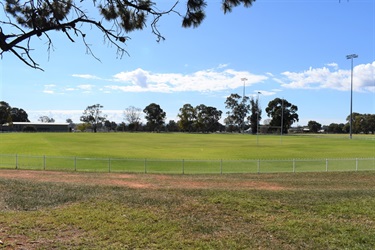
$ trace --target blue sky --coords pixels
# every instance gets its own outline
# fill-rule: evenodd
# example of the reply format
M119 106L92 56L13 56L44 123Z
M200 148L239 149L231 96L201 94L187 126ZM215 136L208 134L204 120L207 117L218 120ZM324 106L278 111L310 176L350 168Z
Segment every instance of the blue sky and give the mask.
M158 43L150 28L132 33L125 46L129 54L118 60L115 49L103 41L103 36L94 30L87 31L87 38L96 57L100 58L100 62L87 54L84 45L78 40L72 44L63 34L51 33L55 45L49 54L44 40L34 40L32 44L36 49L32 54L45 72L29 68L11 54L4 54L1 63L0 98L12 106L25 109L31 121L37 121L38 117L47 115L62 123L69 117L76 123L86 106L99 103L104 106L103 111L111 121L123 122L123 112L129 105L144 109L149 103L158 103L167 114L167 120L176 120L179 109L185 104L213 106L223 111L223 119L226 111L224 102L231 93L242 94L244 82L240 78L246 78L246 95L256 97L258 92L264 120L268 118L264 110L270 101L277 97L285 99L298 106L299 125L306 125L310 119L325 125L344 122L350 111L350 60L345 59L347 54L359 54L354 63L353 112L375 114L375 1L371 0L317 0L293 0L283 1L257 0L251 8L236 7L232 13L224 15L221 9L221 1L208 1L207 17L201 26L195 29L183 29L178 15L169 15L160 20L158 27L167 40ZM175 2L161 1L161 8L166 8Z

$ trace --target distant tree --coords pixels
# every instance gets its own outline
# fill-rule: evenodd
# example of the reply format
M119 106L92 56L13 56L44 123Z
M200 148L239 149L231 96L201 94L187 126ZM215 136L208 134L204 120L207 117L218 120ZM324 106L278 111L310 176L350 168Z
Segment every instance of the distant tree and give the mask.
M166 130L169 132L178 132L179 130L178 124L173 120L170 120L166 126Z
M111 130L116 131L117 126L118 126L116 122L112 121L111 124Z
M76 128L77 128L78 131L85 132L87 128L88 129L90 125L91 124L85 123L80 123L82 124L77 124Z
M342 123L338 124L336 123L332 123L328 126L327 131L329 133L344 133L345 131L344 127L346 126Z
M231 94L231 95L227 97L226 102L225 100L226 108L230 110L226 112L228 116L225 120L227 126L228 125L234 125L243 130L245 129L245 123L246 123L245 119L249 113L250 111L250 106L248 103L249 97L241 97L240 95L236 94Z
M364 120L361 121L362 131L362 132L366 134L370 133L375 134L375 114L365 114L364 116Z
M12 121L10 109L11 111L11 109L10 105L6 102L2 101L0 101L0 126L4 125L2 124L11 123Z
M274 100L270 101L267 108L266 109L267 115L272 118L270 124L270 126L276 127L279 126L280 128L282 123L282 131L284 134L288 133L288 130L294 122L298 122L299 120L298 113L297 115L298 108L297 106L290 103L286 100L285 99L275 98Z
M226 132L230 132L231 133L237 131L239 131L239 127L235 124L235 121L234 121L232 116L229 116L224 119L224 123L226 128L225 127Z
M28 115L23 109L20 109L15 107L11 107L8 103L4 101L0 101L0 126L6 123L19 122L29 122Z
M141 112L142 110L133 106L129 106L129 107L125 109L124 114L124 120L128 122L130 132L131 131L137 131L139 128L141 124Z
M120 122L122 123L118 124L117 129L116 127L117 131L121 132L125 132L127 129L127 127L125 123L124 122Z
M258 134L259 122L261 119L262 111L259 105L259 99L254 99L253 96L250 100L251 111L250 122L251 126L251 130L252 134Z
M222 111L218 110L214 107L206 106L202 104L196 107L196 113L197 117L196 122L196 126L200 132L204 132L205 133L210 132L214 132L218 130L220 130L221 125L219 122L220 118L221 120Z
M66 118L66 123L70 124L68 125L70 133L75 127L75 125L72 119L68 118L67 120Z
M315 121L311 120L308 123L308 127L310 131L310 132L315 133L317 133L320 129L321 131L322 126L321 124Z
M354 112L353 111L352 117L353 121L352 122L352 132L356 134L360 133L364 133L366 134L370 133L374 133L375 129L375 114L362 114ZM350 128L350 115L348 115L346 119L348 123L347 122L346 127Z
M145 117L146 121L147 119L147 126L149 131L155 131L159 132L164 124L166 113L161 108L158 104L152 103L145 107L146 108L142 111L146 114Z
M213 132L221 129L222 125L218 122L221 119L222 111L216 109L215 107L207 106L203 104L194 107L190 104L185 104L179 111L178 117L180 118L178 121L178 125L181 130L185 132L204 132L202 133Z
M38 121L45 123L54 123L55 121L54 119L47 116L43 116L39 117Z
M352 114L352 132L356 134L360 133L361 130L360 125L361 124L360 121L361 120L363 119L362 114L354 112ZM348 115L346 119L347 123L348 124L344 124L349 128L346 130L350 131L350 115Z
M104 0L100 1L56 0L52 1L46 0L31 1L17 0L3 0L0 5L3 10L0 20L0 57L5 52L9 52L30 67L40 69L38 65L34 60L31 52L34 50L32 40L45 38L48 51L53 50L53 38L52 33L59 32L66 37L68 41L74 42L79 38L86 48L87 53L93 55L90 44L86 39L94 30L101 32L106 42L117 50L117 54L121 57L126 51L123 44L129 39L127 33L150 26L158 41L165 39L159 31L159 20L164 16L175 14L182 18L182 27L198 27L205 18L205 8L208 3L204 0L186 0L186 6L181 10L187 13L179 13L179 1L172 1L168 9L162 10L161 2L149 0ZM224 0L221 5L224 13L231 12L233 8L241 4L249 8L255 0ZM148 17L152 19L147 21Z
M96 133L99 126L100 125L106 120L106 115L102 115L102 110L103 106L99 104L95 104L95 105L88 106L83 112L83 115L80 117L80 121L90 124L94 132Z
M10 112L11 112L12 123L13 122L30 122L28 118L28 115L25 110L13 107Z
M191 132L195 131L194 125L196 120L196 109L190 104L184 104L182 108L179 109L179 112L180 111L178 115L179 119L178 122L177 122L180 129L185 132Z
M116 122L112 121L112 122L108 120L107 119L104 123L104 125L107 129L108 132L112 131L116 131L117 126Z

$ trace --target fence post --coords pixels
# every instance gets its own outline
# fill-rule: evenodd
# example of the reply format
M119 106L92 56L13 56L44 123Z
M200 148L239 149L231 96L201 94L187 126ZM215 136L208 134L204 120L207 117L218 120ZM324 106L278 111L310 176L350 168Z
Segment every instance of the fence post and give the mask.
M108 168L110 174L111 171L111 158L109 158L108 161Z
M222 166L223 161L221 158L220 163L220 173L222 176L223 171Z
M15 158L16 162L16 169L18 169L18 154L16 154L15 156L16 160Z
M295 173L295 159L293 159L293 173Z
M74 171L77 171L77 158L75 155L74 162Z
M326 159L326 172L328 172L328 159Z
M260 159L258 159L257 168L258 175L260 172Z
M183 158L183 175L185 172L185 163L184 165L185 161Z
M144 173L147 173L147 160L145 157L144 162Z
M43 159L43 170L47 169L46 168L46 157L44 154Z
M356 158L356 171L358 171L358 158Z

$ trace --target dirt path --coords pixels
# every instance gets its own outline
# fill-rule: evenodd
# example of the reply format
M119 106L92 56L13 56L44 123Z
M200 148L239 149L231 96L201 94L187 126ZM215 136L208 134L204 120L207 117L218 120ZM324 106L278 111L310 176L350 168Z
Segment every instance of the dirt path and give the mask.
M256 180L250 178L246 179L234 176L227 178L225 176L213 175L209 176L195 175L176 175L142 174L103 173L66 172L48 171L16 170L0 170L0 178L24 180L43 182L69 183L74 184L100 185L115 186L120 186L132 188L155 189L182 188L180 189L231 189L235 190L242 189L282 190L286 188L273 183L269 183L264 181Z

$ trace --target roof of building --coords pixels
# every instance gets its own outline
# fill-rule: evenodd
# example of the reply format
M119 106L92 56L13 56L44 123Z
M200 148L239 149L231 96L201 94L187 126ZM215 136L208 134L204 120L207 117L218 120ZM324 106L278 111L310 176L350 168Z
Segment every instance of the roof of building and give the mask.
M12 122L13 125L45 125L56 126L60 125L61 126L63 125L67 126L70 124L68 123L51 123L35 122ZM2 126L9 126L9 124L7 123Z

